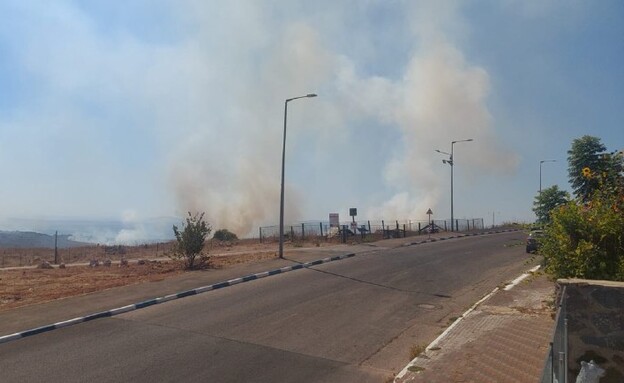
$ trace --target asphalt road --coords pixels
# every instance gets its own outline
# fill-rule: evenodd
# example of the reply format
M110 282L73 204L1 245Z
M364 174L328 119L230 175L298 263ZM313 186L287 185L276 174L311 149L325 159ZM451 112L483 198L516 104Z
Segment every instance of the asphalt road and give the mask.
M383 382L407 364L411 346L428 344L453 320L480 298L498 285L511 280L531 266L522 246L523 233L517 232L476 237L469 237L394 249L376 251L345 260L262 279L108 318L94 321L26 338L0 345L0 381L6 382Z

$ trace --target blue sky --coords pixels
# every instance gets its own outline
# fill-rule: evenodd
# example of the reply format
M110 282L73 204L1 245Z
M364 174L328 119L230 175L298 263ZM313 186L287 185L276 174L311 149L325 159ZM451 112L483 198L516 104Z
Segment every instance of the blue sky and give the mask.
M624 4L620 1L340 1L54 1L0 1L0 165L4 172L0 196L0 229L27 229L24 219L120 220L132 226L156 217L180 217L187 211L205 211L210 223L244 234L278 222L281 145L284 99L314 92L320 97L289 103L287 155L287 220L294 221L325 219L331 211L347 220L349 207L358 207L359 219L424 219L430 206L436 219L449 218L450 170L435 149L450 151L450 141L471 138L475 141L455 145L455 217L484 217L489 224L494 211L497 221L533 221L532 201L539 187L539 160L555 158L558 162L543 164L543 187L555 184L568 189L566 155L572 140L586 134L599 136L610 151L624 149L624 22Z

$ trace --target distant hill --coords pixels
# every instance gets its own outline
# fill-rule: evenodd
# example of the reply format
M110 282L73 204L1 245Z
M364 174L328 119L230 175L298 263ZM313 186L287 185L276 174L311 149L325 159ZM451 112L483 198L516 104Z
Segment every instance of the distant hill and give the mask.
M0 248L54 248L55 242L54 235L50 235L33 232L19 231L0 231ZM92 245L87 243L73 241L69 240L69 235L58 235L58 248L66 248Z

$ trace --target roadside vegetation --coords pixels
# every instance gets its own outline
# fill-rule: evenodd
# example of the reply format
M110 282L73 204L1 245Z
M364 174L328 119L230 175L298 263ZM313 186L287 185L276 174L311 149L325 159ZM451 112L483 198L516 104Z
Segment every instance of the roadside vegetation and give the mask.
M186 269L192 270L207 267L210 257L203 251L205 244L206 238L210 233L212 229L208 223L204 219L204 213L196 213L193 215L188 211L188 216L181 230L174 224L173 229L176 241L172 254L172 258L184 260Z
M547 273L556 278L579 278L624 281L624 156L621 151L608 152L598 137L585 136L574 140L568 154L568 171L569 179L574 195L571 199L556 186L542 191L542 195L535 198L534 209L540 223L545 224L544 235L541 240L540 253L544 256Z
M226 229L220 229L215 232L213 236L213 239L224 242L228 242L237 241L238 239L237 234L233 233Z

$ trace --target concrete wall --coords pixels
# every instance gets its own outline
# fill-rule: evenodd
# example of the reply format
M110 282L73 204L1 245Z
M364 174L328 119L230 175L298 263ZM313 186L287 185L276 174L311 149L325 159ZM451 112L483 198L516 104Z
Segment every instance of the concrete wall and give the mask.
M580 362L593 360L608 372L600 379L600 383L624 383L624 283L620 282L573 279L561 279L557 281L561 287L566 286L565 302L568 321L568 359L569 381L574 382L580 370Z

